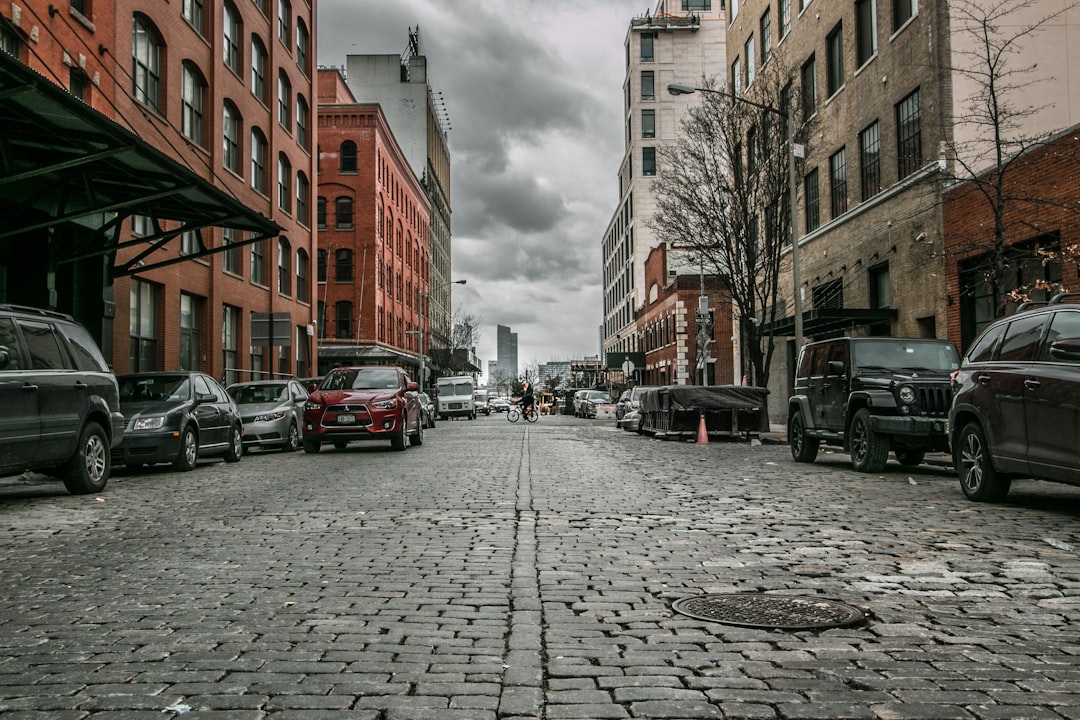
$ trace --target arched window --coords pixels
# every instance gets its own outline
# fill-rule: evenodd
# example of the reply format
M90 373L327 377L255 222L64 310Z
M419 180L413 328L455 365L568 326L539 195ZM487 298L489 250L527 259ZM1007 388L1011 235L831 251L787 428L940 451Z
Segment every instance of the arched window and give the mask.
M292 12L289 0L278 0L277 6L278 8L278 36L280 41L288 48L290 48L291 38L291 19Z
M205 147L203 115L207 85L203 75L195 65L189 61L184 61L182 67L181 100L181 131L183 135L200 147Z
M183 0L182 7L182 16L200 36L205 35L205 28L203 0Z
M223 59L226 66L236 74L240 74L242 65L241 46L242 26L239 12L231 2L225 1L223 15Z
M278 79L278 96L277 100L278 110L278 121L281 126L287 130L291 131L291 120L292 96L291 85L284 70L279 70Z
M265 105L267 101L267 84L266 80L267 64L267 52L260 38L253 34L251 38L251 93Z
M292 208L292 192L291 188L292 178L292 171L291 164L287 157L284 153L279 153L278 164L278 202L280 209L291 214Z
M353 225L353 200L349 197L339 197L335 199L335 225L336 229L352 229Z
M267 179L266 174L267 152L267 140L259 128L253 127L251 131L251 187L262 194L267 195Z
M335 282L352 282L353 278L353 252L349 249L339 249L335 251Z
M242 119L235 105L230 101L226 100L223 104L223 122L222 126L223 142L223 165L229 170L238 175L242 174L241 162L240 141L242 129Z
M291 247L289 241L284 237L280 237L278 245L278 256L277 260L278 274L278 292L285 295L289 295L291 291L291 274L290 267Z
M310 184L306 174L302 171L298 171L296 178L296 219L301 223L306 226L310 225L309 207Z
M357 173L357 147L355 142L347 140L342 143L340 147L340 172L345 173Z
M303 96L298 93L296 101L296 140L298 145L308 151L309 139L309 134L310 114L309 107Z
M159 33L150 21L144 15L136 14L133 18L133 68L132 72L133 82L133 95L135 100L156 110L161 111L161 95L160 91L162 59L164 44Z
M310 43L310 34L302 18L297 18L296 49L296 59L299 67L306 77L310 77L309 63Z
M307 253L302 249L297 249L295 263L296 273L296 299L301 302L309 302L309 261Z
M341 339L351 338L353 334L352 329L352 320L353 314L351 302L344 301L336 303L335 308L335 316L336 322L335 337Z

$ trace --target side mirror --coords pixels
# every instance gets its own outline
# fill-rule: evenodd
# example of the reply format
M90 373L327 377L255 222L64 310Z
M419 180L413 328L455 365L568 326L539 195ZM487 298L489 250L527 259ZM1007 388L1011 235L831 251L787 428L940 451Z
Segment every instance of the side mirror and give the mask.
M827 376L841 376L845 374L845 364L841 361L829 361L827 364Z
M417 392L419 391L419 387L418 383L412 381L408 381L406 387L406 391L412 391Z
M9 353L7 349L0 349L0 370L7 369L9 362Z
M1059 360L1070 362L1080 362L1080 339L1063 339L1052 343L1050 347L1050 354L1052 358Z
M196 403L198 404L215 402L216 398L213 394L209 393L196 393Z

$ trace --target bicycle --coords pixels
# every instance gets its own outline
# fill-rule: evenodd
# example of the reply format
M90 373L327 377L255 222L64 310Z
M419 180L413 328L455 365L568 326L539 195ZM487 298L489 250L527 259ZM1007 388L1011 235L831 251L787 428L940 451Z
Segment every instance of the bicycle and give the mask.
M534 405L527 412L523 412L519 405L513 405L507 412L507 420L510 422L517 422L523 415L528 422L534 423L538 420L539 414Z

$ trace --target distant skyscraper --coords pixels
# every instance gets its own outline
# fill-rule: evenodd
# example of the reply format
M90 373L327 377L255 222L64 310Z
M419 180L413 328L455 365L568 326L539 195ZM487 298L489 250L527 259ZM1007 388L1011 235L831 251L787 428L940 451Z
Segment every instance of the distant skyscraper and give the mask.
M497 370L511 378L516 378L518 374L518 340L517 333L511 332L509 326L497 325Z

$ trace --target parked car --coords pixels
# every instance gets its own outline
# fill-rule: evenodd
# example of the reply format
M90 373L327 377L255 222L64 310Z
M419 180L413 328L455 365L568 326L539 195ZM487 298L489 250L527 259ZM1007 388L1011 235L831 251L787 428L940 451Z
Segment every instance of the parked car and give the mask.
M434 428L436 420L436 408L434 402L427 393L421 392L416 395L420 403L423 415L423 424L425 428Z
M585 398L589 390L585 389L574 391L573 398L573 412L576 417L584 417L584 404Z
M225 388L238 406L244 429L243 441L245 446L269 447L291 452L298 450L301 446L304 405L310 393L296 380L267 380L237 383Z
M610 394L606 392L593 390L586 392L582 402L582 417L595 419L598 414L598 406L603 404L614 405L614 401Z
M926 452L948 452L947 417L952 398L950 375L960 365L954 344L945 340L880 337L834 338L804 345L798 361L793 392L789 399L788 430L791 452L796 462L814 462L821 443L839 446L850 452L853 468L863 472L880 472L886 465L890 450L902 466L916 466L923 462Z
M418 446L423 444L424 427L417 383L410 381L401 368L383 366L338 367L329 372L317 390L310 395L305 406L303 447L306 453L318 453L323 443L331 443L338 449L344 448L350 441L389 440L394 450L405 450L409 444Z
M111 447L123 439L124 425L116 379L91 335L69 315L29 307L0 304L0 476L32 470L60 478L71 494L97 493L104 489L111 473Z
M620 419L616 421L617 426L625 430L636 432L639 434L644 434L643 416L639 408L635 408L626 412Z
M1015 315L991 323L973 343L954 379L954 396L950 419L953 460L965 496L974 501L995 502L1005 499L1015 478L1031 478L1080 485L1080 307L1080 294L1058 295L1047 304L1022 306Z
M134 469L144 465L171 462L178 471L191 471L202 457L222 456L227 462L238 462L243 454L243 425L237 405L223 387L209 375L195 371L164 371L130 374L119 377L120 407L127 421L123 442L113 448L113 461Z
M511 406L510 402L506 398L500 397L495 397L490 399L489 400L489 406L493 412L499 413L504 412L508 412Z
M489 399L486 391L478 391L474 393L474 405L476 413L481 413L488 417L491 413L491 409L489 403Z
M617 424L630 411L638 409L641 395L645 390L654 389L654 386L638 385L630 389L624 390L616 403L615 412L616 420Z

